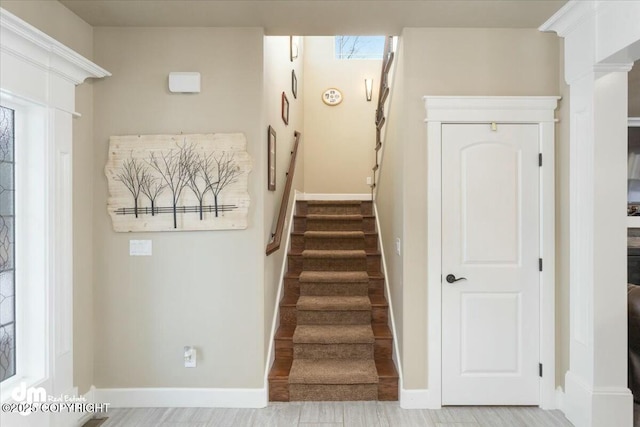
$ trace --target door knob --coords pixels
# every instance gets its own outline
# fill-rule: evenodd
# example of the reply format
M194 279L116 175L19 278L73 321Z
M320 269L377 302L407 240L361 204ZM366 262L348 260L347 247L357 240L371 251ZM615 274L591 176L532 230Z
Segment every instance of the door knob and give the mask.
M446 276L446 280L448 283L452 283L463 280L467 280L467 279L463 277L457 278L452 274L450 274Z

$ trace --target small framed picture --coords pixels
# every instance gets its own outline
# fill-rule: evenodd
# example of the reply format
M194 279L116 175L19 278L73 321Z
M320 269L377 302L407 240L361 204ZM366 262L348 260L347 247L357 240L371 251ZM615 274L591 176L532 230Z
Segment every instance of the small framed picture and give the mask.
M293 62L298 56L298 48L297 43L294 42L294 37L290 35L290 44L289 42L290 48L290 62Z
M286 96L285 92L282 92L282 100L281 113L283 122L287 125L288 125L289 119L289 102L287 97Z
M270 191L276 191L276 132L270 125L268 129L268 189Z
M292 78L291 76L292 82L292 92L294 99L297 99L297 77L295 73L295 70L292 70Z

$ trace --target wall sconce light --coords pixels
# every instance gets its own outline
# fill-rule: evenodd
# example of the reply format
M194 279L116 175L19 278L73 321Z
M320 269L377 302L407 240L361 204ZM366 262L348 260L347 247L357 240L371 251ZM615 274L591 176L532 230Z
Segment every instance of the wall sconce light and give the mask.
M365 79L365 83L366 97L367 101L371 101L372 99L372 93L373 83L373 79Z

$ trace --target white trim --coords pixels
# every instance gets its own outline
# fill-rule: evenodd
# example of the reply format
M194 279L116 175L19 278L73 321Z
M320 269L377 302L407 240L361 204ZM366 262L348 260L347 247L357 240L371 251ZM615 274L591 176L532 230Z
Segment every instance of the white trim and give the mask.
M562 388L563 387L558 386L556 389L555 398L555 408L564 412L564 404L565 394Z
M429 395L429 390L425 389L408 389L400 388L400 407L403 409L434 409L429 406L427 402L430 400Z
M0 8L0 27L2 27L0 41L0 50L21 59L46 72L52 72L62 77L76 85L82 83L85 79L90 77L99 78L110 76L109 72L98 66L56 40L2 8Z
M274 305L272 325L270 335L269 345L266 362L264 378L264 386L268 391L268 377L269 371L275 359L274 345L275 335L277 329L279 325L279 312L280 302L284 286L284 279L287 269L287 262L288 258L286 254L284 254L278 285L278 290ZM290 244L290 238L293 225L296 208L296 202L302 193L295 189L292 207L289 218L289 223L287 229L287 235L284 244L281 248L287 250Z
M565 384L566 392L563 397L562 409L565 414L572 415L570 420L574 425L583 426L602 426L606 425L633 426L633 411L628 410L633 404L633 396L627 387L600 387L592 388L577 375L569 370L565 377Z
M628 120L628 126L631 127L640 127L640 117L629 117Z
M365 193L339 194L323 193L300 193L298 200L303 201L310 201L317 200L328 201L333 200L348 201L352 200L363 201L371 201L371 194Z
M192 407L225 408L263 408L267 406L268 400L267 388L263 387L254 389L228 388L130 388L96 389L95 394L96 402L110 404L110 408L125 408L134 407L138 408L161 407L177 407L181 408Z
M393 352L392 356L399 374L399 389L402 390L403 380L403 374L396 327L392 300L390 290L389 278L387 271L386 259L383 244L382 234L378 214L377 205L374 201L373 206L376 225L376 230L378 234L378 239L382 262L382 267L385 286L385 292L389 309L389 315L391 323L391 327L393 340ZM402 400L402 393L400 393L400 406L404 408Z
M436 409L441 405L442 327L441 272L442 224L442 170L441 123L465 123L478 121L524 123L538 123L540 127L539 142L544 161L540 177L540 207L541 257L544 253L544 270L540 277L541 295L540 304L540 362L544 364L544 376L540 383L540 397L539 406L545 409L555 408L555 226L554 114L559 97L430 97L423 97L427 114L427 168L428 172L427 223L428 304L428 390L429 408Z
M629 62L627 63L603 63L595 64L593 68L595 73L600 73L605 74L613 72L629 72L633 66L633 62Z
M77 418L75 422L75 427L81 427L87 422L94 417L95 414L92 412L88 412L86 413L80 413L76 414ZM87 393L81 396L85 403L95 403L95 386L92 385ZM76 394L73 395L77 397L77 387L76 390ZM104 415L108 415L108 412L102 414Z
M538 29L543 32L550 31L556 31L559 35L563 37L571 32L586 19L593 15L595 9L592 1L571 1L567 3L552 16L543 24Z

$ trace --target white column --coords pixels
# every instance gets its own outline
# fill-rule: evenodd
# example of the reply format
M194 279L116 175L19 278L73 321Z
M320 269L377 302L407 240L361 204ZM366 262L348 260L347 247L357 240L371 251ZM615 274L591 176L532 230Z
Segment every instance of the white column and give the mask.
M633 423L633 400L627 385L627 337L626 254L627 239L626 196L627 180L627 91L628 73L640 43L640 4L636 2L571 1L541 27L541 31L555 31L565 40L565 79L570 87L570 320L570 366L565 377L564 413L575 426L610 426L631 427Z
M570 82L570 151L571 155L570 176L570 210L571 214L570 243L571 250L570 271L571 328L570 333L570 368L565 377L565 414L576 426L632 426L632 397L627 387L626 228L626 166L627 156L626 115L627 74L628 66L614 68L608 66L605 72L590 72Z

